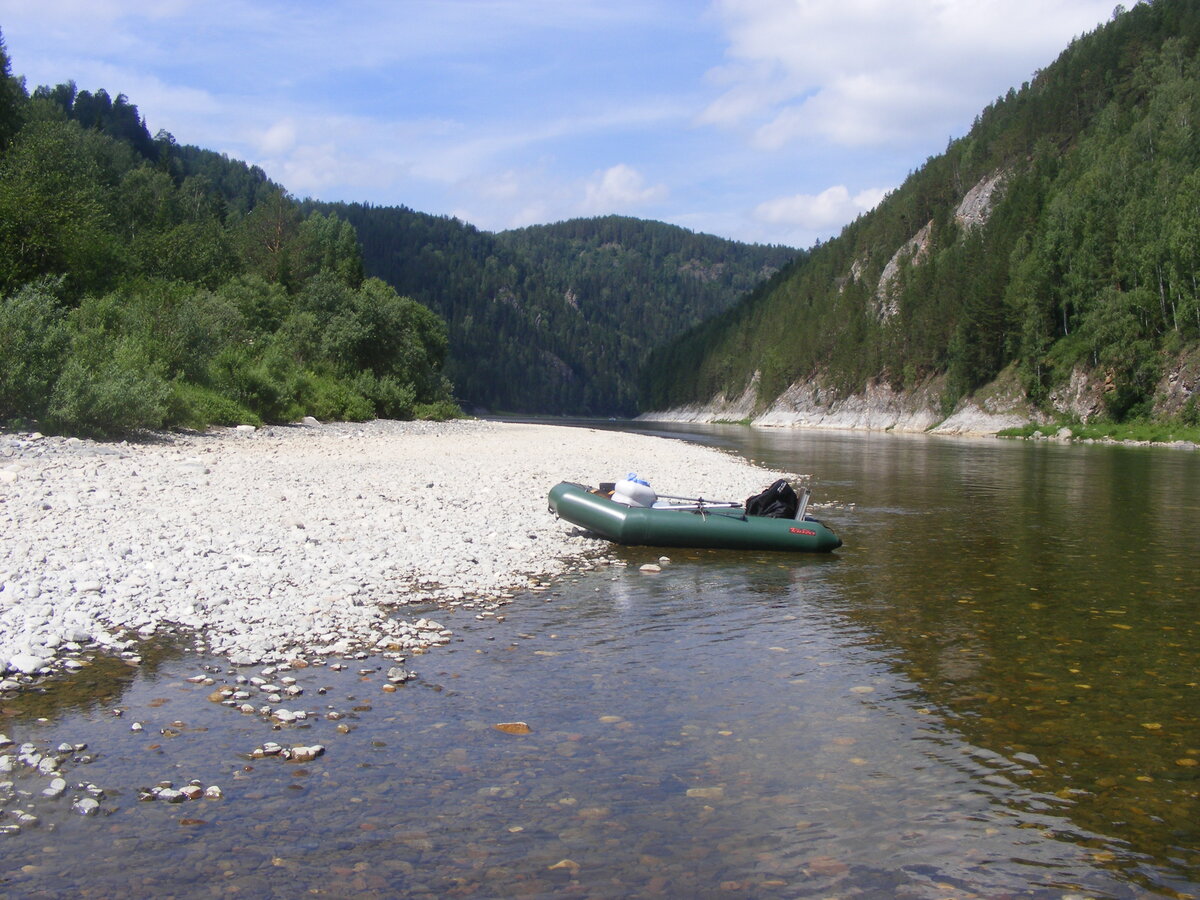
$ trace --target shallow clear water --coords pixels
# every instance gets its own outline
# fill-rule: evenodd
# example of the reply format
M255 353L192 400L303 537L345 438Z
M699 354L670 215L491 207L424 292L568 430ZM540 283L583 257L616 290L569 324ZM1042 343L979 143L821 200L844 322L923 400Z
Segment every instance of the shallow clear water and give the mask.
M65 778L105 788L100 816L82 818L63 800L28 799L42 825L0 840L0 896L300 896L1027 897L1200 895L1200 665L1199 457L1178 451L801 433L704 428L702 439L785 469L812 474L820 516L847 541L841 552L819 557L677 551L658 575L638 572L658 551L623 550L628 566L597 570L518 597L497 622L466 611L433 614L457 634L451 646L408 660L420 676L394 693L383 692L386 660L292 671L306 691L296 706L345 716L276 729L206 699L214 687L183 681L210 666L219 686L233 676L220 662L166 647L139 670L123 670L119 695L98 696L112 675L1 705L0 729L19 743L87 742L95 762L64 761ZM138 786L192 780L222 786L223 800L139 803ZM326 745L327 754L307 764L247 755L267 741ZM17 788L40 790L46 778L17 772ZM531 733L508 735L494 725L525 721Z

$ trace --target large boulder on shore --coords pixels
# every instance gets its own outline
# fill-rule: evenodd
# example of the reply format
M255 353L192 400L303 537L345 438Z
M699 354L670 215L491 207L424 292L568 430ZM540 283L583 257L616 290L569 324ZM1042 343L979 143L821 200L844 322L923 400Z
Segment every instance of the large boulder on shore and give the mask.
M38 673L41 669L47 665L47 660L29 653L19 653L8 660L8 668L18 673L26 675L33 675Z

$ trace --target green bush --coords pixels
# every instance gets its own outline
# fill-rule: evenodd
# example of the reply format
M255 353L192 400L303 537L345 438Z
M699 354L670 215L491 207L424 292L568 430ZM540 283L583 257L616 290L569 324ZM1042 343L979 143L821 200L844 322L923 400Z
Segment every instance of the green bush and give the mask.
M243 345L225 347L215 357L208 373L209 384L220 393L261 417L264 421L277 423L293 421L305 414L299 402L304 385L304 372L288 354L273 343L260 350Z
M355 377L353 384L356 391L374 404L375 414L382 418L406 420L414 417L413 409L416 399L415 388L410 384L402 383L394 377L387 375L379 377L368 371L359 371Z
M0 420L20 415L38 417L45 415L53 386L61 371L70 338L66 323L65 311L59 302L58 293L62 280L46 278L26 286L10 297L0 298Z
M414 414L416 418L426 420L439 421L466 418L466 416L457 404L449 400L442 400L431 403L419 403L414 408Z
M214 218L203 222L179 224L168 230L147 231L132 242L130 250L137 270L149 276L185 281L214 288L236 271L236 257L229 240L219 221Z
M268 282L259 275L242 275L217 288L216 294L239 311L245 327L250 335L257 337L275 332L286 317L289 301L286 291L282 285Z
M1185 426L1194 428L1200 425L1200 404L1198 401L1197 396L1193 394L1185 404L1180 413L1180 421Z
M246 424L258 426L262 424L262 418L236 401L210 388L177 379L171 385L171 394L168 400L168 423L202 430L209 425L233 425Z
M80 309L81 325L93 321L104 322L104 327L130 334L142 335L149 353L165 367L168 376L202 383L212 361L221 348L245 339L246 333L244 318L240 310L230 301L205 289L184 282L141 279L101 299L86 298Z
M374 404L357 392L346 382L332 375L307 373L300 400L305 415L311 415L320 420L363 421L374 418L375 412Z
M157 429L166 424L171 387L164 374L162 365L152 360L145 347L135 336L114 336L92 332L76 334L69 357L52 395L47 419L53 428L91 433L110 434L139 429Z

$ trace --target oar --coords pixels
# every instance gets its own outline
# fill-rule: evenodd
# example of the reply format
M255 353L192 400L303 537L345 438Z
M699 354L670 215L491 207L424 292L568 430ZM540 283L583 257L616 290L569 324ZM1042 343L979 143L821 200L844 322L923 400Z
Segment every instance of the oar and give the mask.
M685 510L708 508L736 508L742 506L742 502L732 501L713 501L702 498L692 498L679 496L658 494L658 499L685 501L689 505L683 506L659 507L672 509Z

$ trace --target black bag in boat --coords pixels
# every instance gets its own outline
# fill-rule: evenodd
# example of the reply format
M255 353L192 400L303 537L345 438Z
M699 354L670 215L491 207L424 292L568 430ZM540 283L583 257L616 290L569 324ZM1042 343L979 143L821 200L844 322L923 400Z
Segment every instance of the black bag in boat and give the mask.
M762 492L747 499L745 505L746 514L750 516L781 518L794 518L798 509L799 499L787 479L779 479Z

